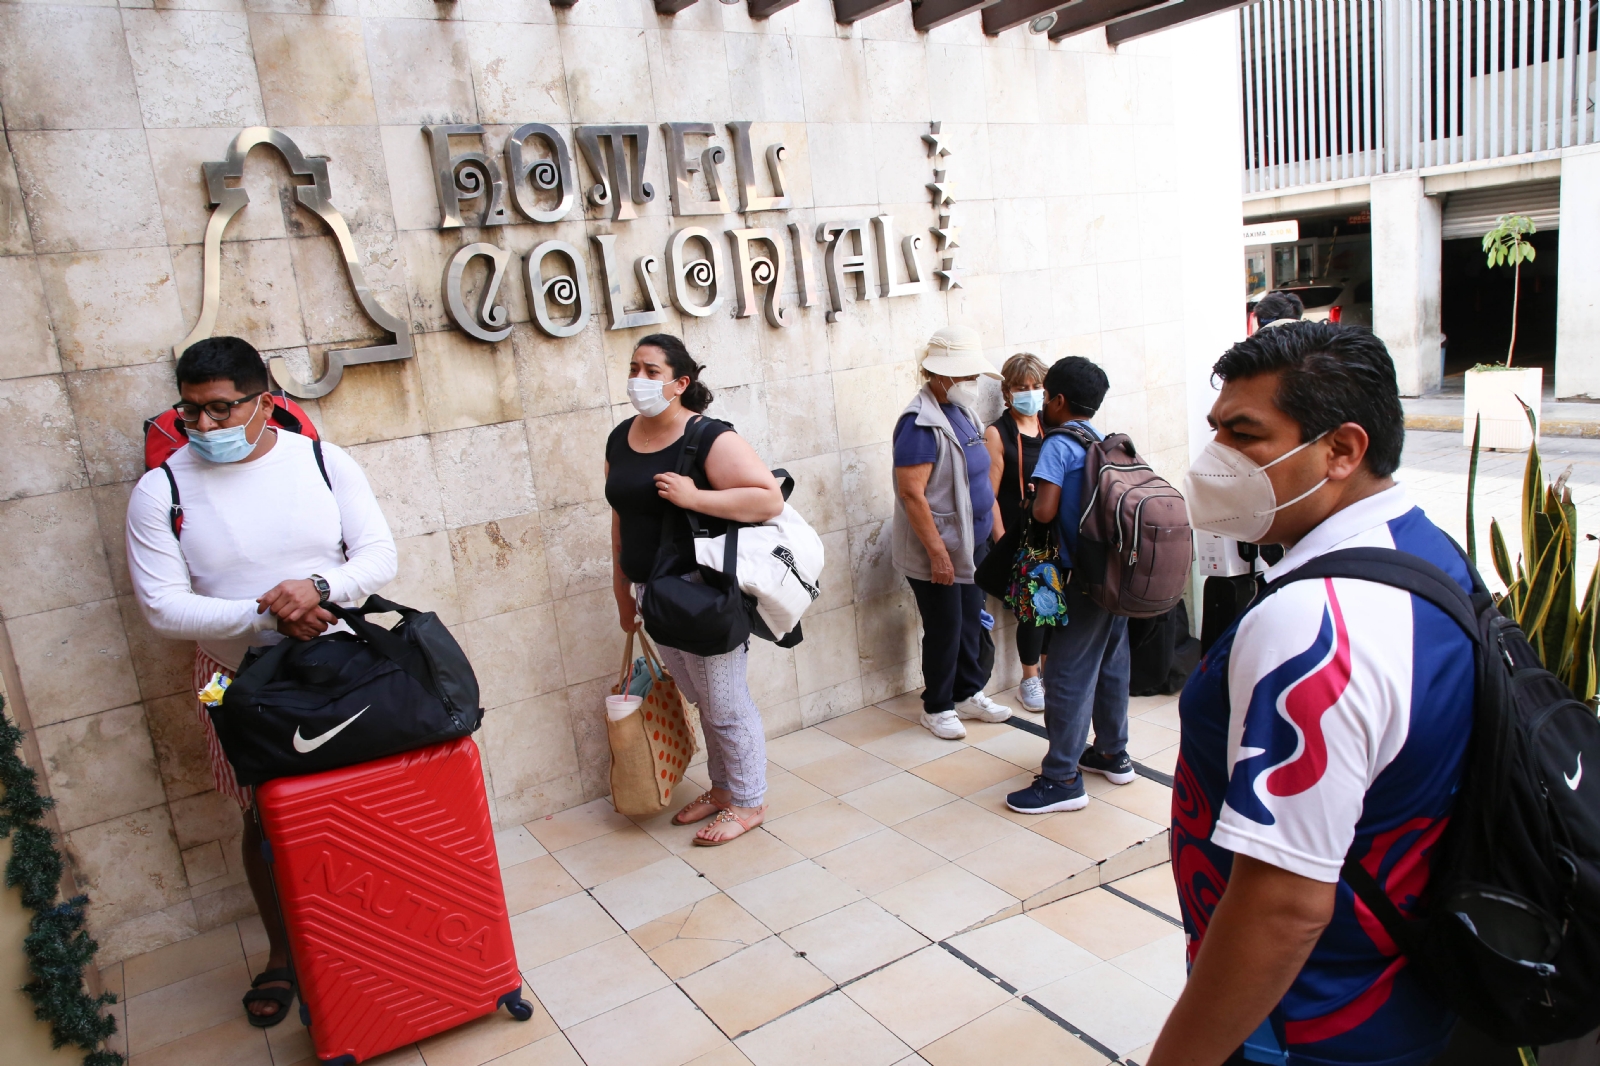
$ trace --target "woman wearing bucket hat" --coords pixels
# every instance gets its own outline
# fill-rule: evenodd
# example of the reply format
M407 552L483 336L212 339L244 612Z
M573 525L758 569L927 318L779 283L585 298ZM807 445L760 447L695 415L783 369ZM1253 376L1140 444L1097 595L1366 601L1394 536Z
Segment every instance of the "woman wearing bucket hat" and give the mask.
M982 693L989 676L978 664L984 594L972 580L998 516L981 421L975 412L979 376L1000 377L982 353L979 335L967 326L947 326L933 333L921 361L923 385L898 420L893 437L896 495L892 540L893 563L913 588L924 630L922 658L925 685L920 723L941 739L960 739L966 735L962 717L997 723L1009 717L1010 710L991 701Z

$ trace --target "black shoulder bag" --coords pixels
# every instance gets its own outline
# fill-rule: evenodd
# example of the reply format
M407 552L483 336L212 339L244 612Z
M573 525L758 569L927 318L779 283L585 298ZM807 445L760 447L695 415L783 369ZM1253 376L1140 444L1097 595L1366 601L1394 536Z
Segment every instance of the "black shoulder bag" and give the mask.
M737 580L738 523L728 523L722 569L699 565L691 546L685 554L674 537L675 511L687 521L692 538L711 535L696 513L671 506L662 518L660 543L654 565L640 597L640 612L647 634L659 644L704 657L725 654L745 644L751 635L749 611ZM698 415L685 427L684 442L676 473L693 477L708 419Z
M249 652L221 702L208 712L240 785L255 785L271 779L336 769L471 734L481 723L478 685L469 660L438 617L372 595L359 609L323 604L355 632L332 632L308 641L289 639ZM390 630L367 620L365 614L398 612L402 619Z

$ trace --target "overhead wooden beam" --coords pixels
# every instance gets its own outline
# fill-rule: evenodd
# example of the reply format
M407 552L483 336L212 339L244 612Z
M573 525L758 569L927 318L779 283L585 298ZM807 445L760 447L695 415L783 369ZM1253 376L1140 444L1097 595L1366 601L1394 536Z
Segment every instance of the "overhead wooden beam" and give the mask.
M1169 6L1136 15L1113 23L1106 28L1106 36L1109 44L1115 46L1135 38L1213 14L1242 7L1249 0L1182 0Z
M747 7L748 14L752 19L759 20L765 19L797 3L799 0L748 0Z
M837 23L849 24L894 6L902 0L833 0Z
M1081 0L1079 4L1058 8L1056 24L1049 32L1049 39L1057 40L1100 27L1114 20L1158 6L1169 0Z
M694 4L697 0L654 0L654 8L658 14L667 15L673 15Z
M915 29L919 31L927 31L973 12L988 8L1001 0L913 0L913 21Z
M1029 22L1038 16L1063 7L1061 0L999 0L999 2L982 10L982 30L987 35L994 36L1004 31ZM1079 0L1072 7L1082 6L1096 0Z

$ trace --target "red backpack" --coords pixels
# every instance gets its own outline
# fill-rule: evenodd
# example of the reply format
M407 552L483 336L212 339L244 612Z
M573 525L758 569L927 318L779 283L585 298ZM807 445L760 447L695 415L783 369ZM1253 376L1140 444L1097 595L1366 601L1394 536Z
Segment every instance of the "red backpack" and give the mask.
M188 443L187 432L174 409L169 409L145 420L145 465L147 470L162 469L168 479L171 495L169 519L175 537L181 536L183 514L178 487L166 460ZM325 483L331 488L323 457L318 431L305 411L297 403L280 392L270 392L275 406L270 416L275 427L308 437L312 442L317 465Z

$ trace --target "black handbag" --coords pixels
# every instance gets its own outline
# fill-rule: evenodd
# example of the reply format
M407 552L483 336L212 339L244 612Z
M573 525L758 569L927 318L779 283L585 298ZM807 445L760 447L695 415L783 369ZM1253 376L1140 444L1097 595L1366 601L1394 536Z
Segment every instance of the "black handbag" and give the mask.
M989 552L974 570L974 583L988 595L1004 601L1012 581L1014 565L1021 530L1008 529L999 542L991 544Z
M651 575L643 585L638 607L647 633L657 644L702 656L722 655L746 644L751 635L750 609L737 580L738 523L728 522L722 568L699 565L691 548L685 553L674 536L675 511L686 519L693 537L711 535L695 513L671 506L662 518L661 538ZM692 476L708 420L699 415L685 427L684 444L676 470L679 475Z
M481 724L478 684L467 657L438 617L373 596L355 610L324 603L325 608L349 625L354 632L332 632L308 641L288 640L249 652L221 701L208 711L219 739L241 785L344 767L471 734ZM389 630L366 619L366 614L398 612L402 620Z

